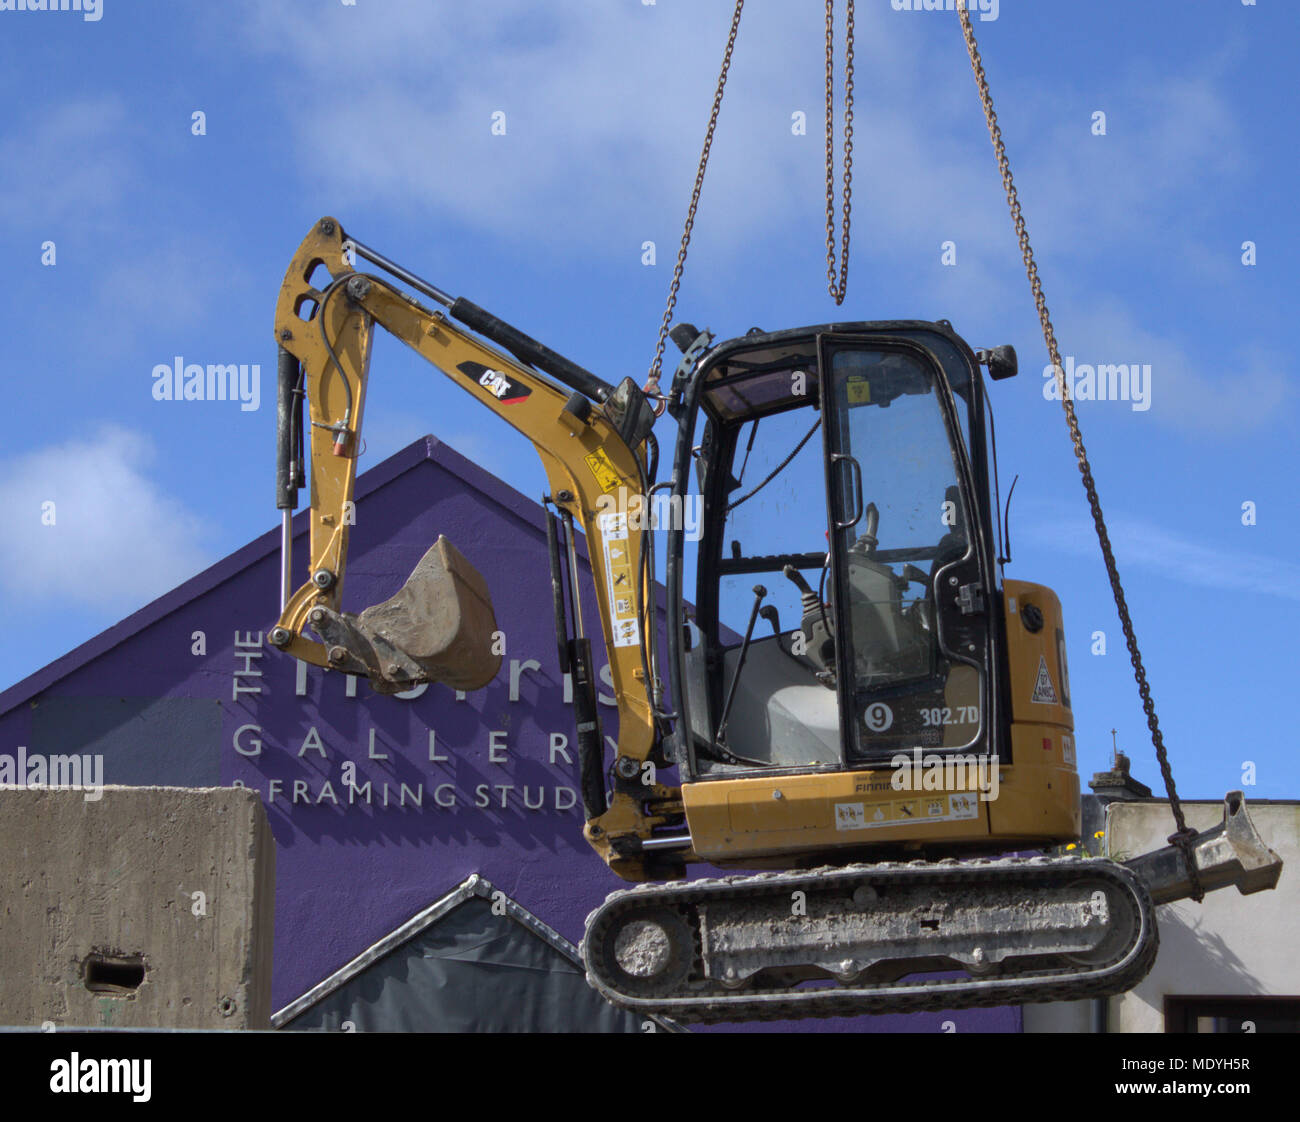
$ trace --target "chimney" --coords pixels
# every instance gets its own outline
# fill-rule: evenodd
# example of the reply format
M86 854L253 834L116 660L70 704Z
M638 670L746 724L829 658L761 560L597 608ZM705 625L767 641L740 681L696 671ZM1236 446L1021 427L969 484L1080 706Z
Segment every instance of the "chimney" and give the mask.
M1096 795L1109 801L1152 798L1152 792L1150 788L1130 776L1130 761L1123 752L1116 750L1113 759L1112 770L1094 773L1089 786Z
M1082 825L1082 841L1089 852L1095 852L1100 833L1104 830L1106 805L1110 802L1152 798L1152 790L1131 776L1129 758L1115 746L1116 730L1112 730L1113 750L1112 769L1094 774L1089 784L1092 794L1083 794L1081 798Z

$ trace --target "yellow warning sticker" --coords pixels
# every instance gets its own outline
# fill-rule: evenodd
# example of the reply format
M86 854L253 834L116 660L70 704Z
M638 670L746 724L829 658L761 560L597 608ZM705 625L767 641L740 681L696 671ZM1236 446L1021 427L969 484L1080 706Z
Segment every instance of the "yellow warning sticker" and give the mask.
M868 806L862 803L835 803L836 830L870 829L874 827L903 826L920 821L955 821L978 817L978 793L949 793L884 802Z
M585 457L585 461L589 467L603 492L614 492L619 486L619 475L615 467L603 448L599 448Z
M846 383L847 395L847 400L850 405L861 404L869 404L871 400L869 379L858 377L850 377Z
M611 610L611 625L614 647L635 646L641 641L633 584L634 571L627 514L614 513L599 516L598 527L602 539Z

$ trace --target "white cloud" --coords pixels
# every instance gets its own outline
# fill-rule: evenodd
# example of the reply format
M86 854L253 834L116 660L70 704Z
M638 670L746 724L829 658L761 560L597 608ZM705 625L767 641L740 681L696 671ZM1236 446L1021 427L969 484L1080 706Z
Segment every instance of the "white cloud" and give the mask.
M1081 107L1078 92L1069 88L1039 90L1032 99L1014 100L1015 133L1036 137L1020 154L1009 140L1008 144L1031 238L1054 253L1098 257L1138 245L1157 244L1165 255L1201 219L1213 213L1223 186L1241 179L1248 162L1242 158L1242 130L1221 90L1224 79L1204 73L1205 59L1182 63L1187 76L1165 66L1158 75L1147 69L1118 80L1103 104ZM1105 136L1092 135L1092 111L1107 112Z
M56 239L67 225L101 220L119 204L133 176L122 140L131 127L124 107L114 96L69 103L8 116L6 133L0 137L0 162L5 178L4 206L0 210L0 223L13 227L43 226L42 233Z
M204 235L177 231L168 245L130 244L105 264L83 313L70 328L81 345L82 355L129 352L146 343L153 362L165 363L214 316L225 316L236 326L225 329L227 336L246 337L234 310L238 305L238 295L251 290L247 267L227 247ZM247 356L232 361L250 361Z
M1160 527L1125 516L1107 516L1107 529L1122 573L1131 568L1144 569L1185 584L1240 593L1255 593L1272 598L1300 599L1300 564L1207 544L1203 539L1186 537ZM1088 519L1071 518L1052 521L1035 520L1025 532L1035 544L1075 555L1100 558L1094 527Z
M659 252L669 260L682 222L730 15L728 8L513 2L456 8L454 36L446 33L447 10L430 4L386 6L380 16L258 3L250 12L250 39L261 50L286 53L293 69L284 104L301 167L349 206L383 201L426 218L431 210L504 236L540 240L576 239L623 253L632 235L674 239ZM742 23L701 208L699 236L759 251L805 217L816 230L822 207L823 50L821 25L800 8L755 5ZM1000 216L969 205L975 195L998 200L986 168L955 153L946 101L971 94L968 78L926 56L888 11L858 12L855 193L865 239L977 223L1005 234ZM792 136L790 118L796 110L807 115L807 135ZM506 136L491 135L491 114L506 113ZM312 111L301 113L303 88L312 89ZM959 221L952 223L953 197L963 200ZM918 96L933 109L918 121Z
M1233 350L1190 350L1177 340L1139 325L1131 311L1111 297L1091 304L1094 310L1061 317L1062 357L1071 352L1078 363L1151 364L1150 408L1145 417L1187 431L1237 435L1276 423L1281 409L1295 400L1287 362L1259 347L1240 347ZM1124 403L1109 403L1092 407L1130 409ZM1041 367L1026 372L1041 381Z
M0 463L0 511L5 531L0 537L0 585L8 602L44 602L123 612L136 609L199 571L209 560L197 544L204 535L203 523L158 489L146 470L154 454L147 439L113 424L91 431L85 438L31 452ZM52 503L53 525L42 524L50 509L43 504Z
M393 2L372 15L355 8L255 3L248 8L249 48L287 62L282 111L299 166L344 216L395 212L418 232L450 221L534 246L635 261L643 238L656 239L660 265L673 261L730 14L730 5L593 5L575 0L502 0L491 5L456 6L454 35L447 32L447 5ZM1189 59L1159 68L1135 64L1112 83L1107 137L1090 135L1091 106L1081 106L1082 76L1045 89L1017 76L1007 58L989 59L995 73L1013 72L994 90L1027 218L1064 343L1080 360L1152 363L1153 421L1194 432L1243 433L1269 423L1291 392L1273 355L1242 350L1208 359L1189 341L1150 330L1110 297L1115 254L1138 255L1158 273L1189 252L1171 245L1170 223L1213 212L1218 189L1243 177L1241 129L1224 94L1224 58ZM902 18L883 4L858 11L852 291L888 314L949 316L961 330L1004 340L1021 331L1026 370L1034 373L1036 321L961 38L940 21ZM742 22L687 271L692 308L725 295L730 269L771 270L774 291L822 287L812 251L790 270L790 246L821 246L823 212L824 47L820 22L802 5L750 5ZM957 244L958 268L940 268L940 244ZM807 136L790 135L794 110L807 113ZM491 113L506 112L507 136L491 135ZM1068 268L1082 258L1103 270Z
M374 15L355 8L253 3L247 23L252 49L288 57L290 76L283 104L301 167L349 208L384 201L425 218L433 210L507 237L574 239L615 249L608 238L652 227L675 236L680 230L730 15L730 5L595 5L577 0L501 0L490 5L454 5L454 34L448 33L450 5L390 2ZM860 252L911 250L951 237L1014 263L1015 247L968 63L954 24L901 18L882 3L857 11L855 199ZM1183 73L1136 71L1117 85L1108 137L1093 138L1073 90L1030 90L1012 78L1000 92L1012 162L1033 185L1030 230L1051 230L1059 249L1096 255L1100 243L1146 234L1153 217L1195 201L1210 206L1206 183L1233 174L1238 127L1201 60L1189 60ZM803 5L750 5L742 20L701 209L700 235L760 252L796 223L819 221L823 195L824 47L821 22ZM489 125L494 110L506 113L507 135L492 136ZM807 114L807 135L791 136L791 113Z
M141 325L146 323L156 332L158 324L188 326L212 313L213 293L234 289L238 286L231 276L230 262L224 255L219 257L197 239L187 238L185 244L135 250L109 264L99 285L99 300L106 320L111 312L119 319L134 313ZM204 261L204 269L195 268L195 261Z

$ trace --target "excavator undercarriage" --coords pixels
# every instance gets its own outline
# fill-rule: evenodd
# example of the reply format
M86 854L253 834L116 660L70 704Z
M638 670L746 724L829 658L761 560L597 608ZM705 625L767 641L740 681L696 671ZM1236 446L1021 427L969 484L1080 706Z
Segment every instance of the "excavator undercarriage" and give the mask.
M584 955L590 983L614 1003L692 1021L776 1019L922 1011L1080 998L1128 990L1148 972L1157 944L1153 905L1138 876L1111 861L1030 859L870 864L692 882L661 888L647 886L617 893L588 918Z
M695 881L669 886L646 885L613 894L589 916L582 951L590 984L618 1006L670 1015L683 1022L738 1021L914 1012L1081 999L1125 992L1147 975L1157 953L1158 935L1154 905L1188 897L1192 892L1180 851L1171 846L1125 864L1099 858L1045 857L880 863ZM1226 796L1223 823L1199 835L1194 847L1200 883L1208 889L1235 884L1243 895L1275 887L1281 863L1255 832L1240 791Z

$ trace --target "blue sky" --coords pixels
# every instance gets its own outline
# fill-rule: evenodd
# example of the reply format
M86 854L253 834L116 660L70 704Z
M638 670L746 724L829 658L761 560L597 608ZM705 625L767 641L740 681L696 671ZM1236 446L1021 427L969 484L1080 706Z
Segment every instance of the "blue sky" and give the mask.
M654 344L730 14L726 0L447 3L388 0L104 0L98 21L76 12L0 12L0 238L10 270L1 312L10 407L0 467L0 601L7 622L0 685L12 684L273 525L273 304L285 265L307 228L323 213L448 291L472 299L611 381L644 374ZM1078 408L1181 793L1217 798L1254 762L1256 797L1300 797L1290 705L1300 607L1295 495L1297 412L1293 348L1296 155L1291 111L1300 11L1279 1L1003 2L976 26L1063 353L1078 362L1150 364L1150 409L1127 401L1081 402ZM1043 397L1045 356L954 12L895 11L888 0L859 0L853 248L848 301L838 312L825 292L822 162L822 5L814 0L749 0L677 314L723 336L836 319L947 318L974 346L1015 343L1022 375L994 387L1003 490L1017 471L1011 575L1052 585L1064 601L1082 774L1107 766L1113 727L1139 778L1158 786L1157 770L1059 405ZM532 448L389 341L375 352L362 470L429 430L533 497L545 484ZM179 356L194 362L262 364L261 404L154 401L152 369ZM643 242L656 242L657 265L642 265ZM808 135L792 134L794 112L807 113ZM941 263L943 242L956 243L956 265Z

